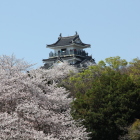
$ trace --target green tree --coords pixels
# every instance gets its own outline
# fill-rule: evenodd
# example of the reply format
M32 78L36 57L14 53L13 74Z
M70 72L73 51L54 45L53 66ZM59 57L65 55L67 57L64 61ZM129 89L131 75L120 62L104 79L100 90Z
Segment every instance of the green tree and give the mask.
M75 97L77 93L84 94L88 89L92 88L92 82L94 82L94 79L97 79L95 78L101 76L102 73L105 72L104 68L101 67L103 66L97 65L93 65L95 66L91 66L87 69L80 73L76 74L72 76L70 76L66 78L59 84L59 86L63 86L68 90L69 90L72 96Z
M73 89L71 90L75 91L75 94L76 100L74 100L73 105L73 110L72 114L75 119L84 119L83 124L87 127L88 131L92 132L92 139L95 140L117 140L119 136L124 134L124 131L120 128L130 125L134 119L139 117L140 115L139 109L140 107L140 103L139 105L140 99L140 87L134 83L132 79L126 74L121 74L120 71L112 70L114 69L107 67L109 68L101 69L102 68L98 66L96 67L92 67L88 70L81 73L78 76L70 79L73 84ZM98 69L100 71L95 71ZM89 80L90 81L86 81L84 80Z
M138 85L140 82L139 83L140 79L140 59L138 58L136 58L132 60L129 64L130 64L128 73L132 79L136 82L137 82Z
M106 67L106 63L102 60L98 62L98 65L101 67L105 68Z
M98 62L98 66L102 67L103 68L107 69L108 67L114 70L120 71L122 73L126 73L128 69L128 63L125 59L121 59L121 57L117 56L115 57L110 57L105 59L104 61L102 60Z
M105 59L105 61L108 65L114 69L118 70L120 68L127 66L128 62L124 59L122 59L118 56L114 57L110 57Z

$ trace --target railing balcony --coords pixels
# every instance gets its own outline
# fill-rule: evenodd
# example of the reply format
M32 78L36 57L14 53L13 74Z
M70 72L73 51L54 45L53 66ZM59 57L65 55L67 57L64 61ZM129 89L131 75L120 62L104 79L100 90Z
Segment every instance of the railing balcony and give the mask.
M77 55L84 56L88 56L88 52L87 54L84 50L80 51L82 50L68 50L64 51L60 51L62 52L58 51L58 53L49 52L51 53L49 53L49 57L52 57L65 56Z

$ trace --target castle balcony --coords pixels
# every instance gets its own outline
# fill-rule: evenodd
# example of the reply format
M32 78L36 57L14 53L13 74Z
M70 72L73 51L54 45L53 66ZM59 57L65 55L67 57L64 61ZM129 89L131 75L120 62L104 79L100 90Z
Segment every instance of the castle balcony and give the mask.
M85 57L83 56L88 56L88 53L85 52L85 50L77 50L75 49L73 50L59 51L57 52L59 53L55 53L51 52L49 54L50 59L52 57L59 57L59 56L63 57L68 56L72 56L77 55L81 56Z

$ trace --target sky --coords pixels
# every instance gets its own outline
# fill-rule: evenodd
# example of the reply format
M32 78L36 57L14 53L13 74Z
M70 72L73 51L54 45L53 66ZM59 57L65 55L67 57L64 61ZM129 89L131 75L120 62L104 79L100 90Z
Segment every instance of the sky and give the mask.
M139 57L140 59L140 0L69 0L5 0L0 0L0 55L10 55L14 54L18 59L22 58L26 61L32 64L37 64L33 67L37 68L43 66L42 59L47 59L49 56L50 49L46 48L46 44L51 44L56 42L61 32L63 37L67 36L71 36L75 34L75 31L77 31L79 35L82 42L91 45L91 48L85 50L95 59L96 63L109 57L119 56L123 59L130 61L134 58Z

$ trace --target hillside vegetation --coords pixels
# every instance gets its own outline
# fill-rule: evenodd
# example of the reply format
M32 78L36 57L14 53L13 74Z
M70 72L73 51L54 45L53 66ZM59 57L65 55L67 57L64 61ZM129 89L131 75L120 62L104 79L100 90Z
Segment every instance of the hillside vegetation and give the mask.
M106 58L105 61L100 61L97 65L91 66L87 69L82 72L75 75L67 78L61 83L65 88L71 92L71 96L75 98L72 104L72 116L76 119L82 119L84 120L82 124L86 127L89 132L92 132L91 136L93 140L112 140L125 139L140 140L140 123L137 123L137 127L134 127L136 122L133 122L137 119L140 119L140 60L137 58L132 61L128 63L125 59L121 59L119 56L115 57ZM130 126L132 123L132 127Z
M128 63L126 60L119 57L114 57L106 58L105 61L101 61L96 65L91 66L81 72L79 72L72 66L65 63L54 67L48 70L42 69L31 69L31 65L19 59L16 59L15 56L7 56L5 55L0 57L0 139L7 140L51 140L119 140L140 140L140 60L137 58Z

